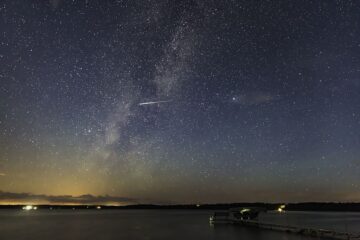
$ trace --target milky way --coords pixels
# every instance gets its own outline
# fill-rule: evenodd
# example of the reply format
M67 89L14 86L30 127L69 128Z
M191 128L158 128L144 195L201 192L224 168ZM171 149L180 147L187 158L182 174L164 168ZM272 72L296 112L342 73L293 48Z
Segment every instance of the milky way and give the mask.
M25 201L83 203L95 202L128 203L185 203L259 201L360 201L360 14L360 4L356 1L234 1L168 0L160 1L122 0L46 1L24 0L15 1L5 0L0 5L0 82L0 201L8 203Z

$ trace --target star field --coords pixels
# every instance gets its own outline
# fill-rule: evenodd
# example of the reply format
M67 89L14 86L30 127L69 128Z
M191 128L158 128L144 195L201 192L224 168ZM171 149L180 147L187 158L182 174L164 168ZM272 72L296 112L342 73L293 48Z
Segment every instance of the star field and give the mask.
M166 0L162 1L142 0L79 0L75 1L55 0L46 1L24 0L15 1L5 0L0 5L0 194L0 202L22 201L20 195L14 200L14 194L25 193L43 201L48 196L77 196L86 194L106 196L113 202L170 203L264 201L360 201L360 14L360 4L356 1L236 1Z

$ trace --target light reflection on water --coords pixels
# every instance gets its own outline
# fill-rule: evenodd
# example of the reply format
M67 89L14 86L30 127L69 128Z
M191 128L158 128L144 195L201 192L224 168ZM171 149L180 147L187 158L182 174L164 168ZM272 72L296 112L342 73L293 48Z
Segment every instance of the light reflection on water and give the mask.
M119 239L138 239L142 240L161 239L224 239L228 240L237 239L273 240L281 239L288 240L311 239L306 237L267 230L262 230L237 226L227 225L211 227L209 224L209 217L213 211L146 210L55 210L51 211L47 210L28 211L16 210L0 210L0 239L28 240L49 239L72 239L81 240L102 239L106 240ZM273 213L262 214L260 218L267 221L300 225L299 223L308 224L316 224L317 227L323 227L328 224L328 228L336 226L342 231L344 231L344 218L348 221L347 229L360 229L360 214L354 213L350 214L338 213L311 213L286 213L281 215Z

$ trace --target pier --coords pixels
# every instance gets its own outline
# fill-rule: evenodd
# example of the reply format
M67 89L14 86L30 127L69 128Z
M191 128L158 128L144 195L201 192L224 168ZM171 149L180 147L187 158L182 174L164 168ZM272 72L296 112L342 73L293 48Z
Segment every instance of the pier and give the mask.
M340 232L331 230L311 228L298 226L285 225L270 223L262 222L251 220L234 220L233 223L236 224L240 224L244 226L261 228L264 229L268 229L277 231L281 231L306 236L314 237L331 239L348 240L360 240L360 234Z
M231 208L226 211L219 212L215 212L210 218L210 224L235 224L244 226L249 227L253 227L272 230L285 232L305 236L321 238L327 239L350 240L360 240L360 233L344 232L333 230L300 226L291 225L274 223L265 222L257 220L260 213L265 211L262 208L250 207L247 208ZM285 205L281 205L277 211L282 212L284 211Z

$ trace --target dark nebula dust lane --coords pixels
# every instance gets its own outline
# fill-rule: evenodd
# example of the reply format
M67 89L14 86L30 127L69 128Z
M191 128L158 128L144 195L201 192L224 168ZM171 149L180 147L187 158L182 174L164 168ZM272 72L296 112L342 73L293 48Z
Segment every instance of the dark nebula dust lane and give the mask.
M270 202L303 201L360 201L360 196L360 25L360 3L356 1L235 1L167 0L163 1L127 0L89 0L67 1L3 0L0 6L0 203L80 203L99 202L116 204L137 203L182 203L262 201Z

